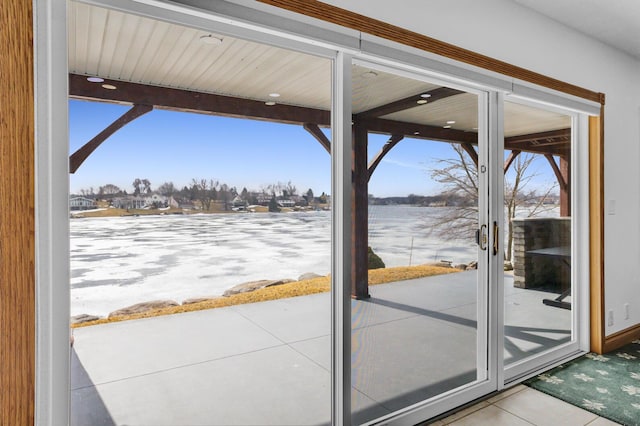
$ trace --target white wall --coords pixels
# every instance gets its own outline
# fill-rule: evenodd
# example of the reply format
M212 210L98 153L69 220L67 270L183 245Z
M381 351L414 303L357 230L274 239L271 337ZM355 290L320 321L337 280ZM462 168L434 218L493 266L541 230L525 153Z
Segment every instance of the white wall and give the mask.
M614 310L614 326L607 326L607 335L640 323L640 274L635 272L640 263L640 166L640 61L508 0L429 0L367 0L324 0L329 3L424 34L437 39L595 91L606 93L605 129L605 201L615 200L616 213L605 217L605 302L607 311ZM624 320L624 303L630 304L630 319Z

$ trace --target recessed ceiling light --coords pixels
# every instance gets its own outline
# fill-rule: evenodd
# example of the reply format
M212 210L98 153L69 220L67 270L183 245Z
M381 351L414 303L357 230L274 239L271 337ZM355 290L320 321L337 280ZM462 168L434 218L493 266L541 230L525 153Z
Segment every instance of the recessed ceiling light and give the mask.
M280 94L278 93L273 92L275 93L271 93L270 92L269 97L275 98L280 97Z
M443 126L443 128L448 129L449 129L453 126L449 125L445 125L447 126Z
M419 135L421 133L417 131L412 134L416 135Z
M424 93L420 95L422 98L430 98L432 95L428 93Z
M87 81L95 83L100 83L104 82L104 79L99 77L89 77L88 76Z
M276 102L272 101L268 101L264 103L266 104L264 105L270 106L272 106L276 105Z
M426 104L428 101L425 99L421 99L417 101L417 104Z
M378 75L376 72L372 71L367 71L360 75L365 78L374 78L378 76Z
M447 121L446 123L452 125L450 124L454 124L457 122L453 120L449 120L451 121Z
M212 45L219 45L223 42L223 38L214 37L213 35L209 34L208 35L204 35L199 38L200 41L205 44Z
M117 87L113 85L109 84L102 84L102 87L105 89L111 90L115 90Z

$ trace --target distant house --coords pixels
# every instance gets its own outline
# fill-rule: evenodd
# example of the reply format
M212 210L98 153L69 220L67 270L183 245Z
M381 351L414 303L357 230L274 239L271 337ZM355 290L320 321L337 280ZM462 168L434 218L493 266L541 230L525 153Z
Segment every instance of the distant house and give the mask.
M69 201L69 206L70 210L74 211L81 210L87 210L96 208L96 204L95 200L90 199L83 197L71 197Z
M180 207L180 203L172 196L168 198L167 205L172 208L178 208Z
M168 203L170 207L179 208L185 210L194 210L197 208L196 207L192 201L188 199L180 197L175 198L171 196L168 202Z
M242 199L242 197L238 196L237 196L233 199L232 204L232 208L246 207L248 204L246 200Z
M274 195L260 194L257 197L257 204L260 205L264 206L268 206L273 196Z
M123 209L143 209L146 205L146 200L143 198L135 196L128 196L126 197L122 197L114 198L112 202L113 207Z
M147 206L160 207L165 207L168 205L167 201L168 201L167 197L157 194L153 194L150 196L145 198L145 201Z
M294 200L288 199L278 199L277 202L279 207L294 207L296 203L295 202Z

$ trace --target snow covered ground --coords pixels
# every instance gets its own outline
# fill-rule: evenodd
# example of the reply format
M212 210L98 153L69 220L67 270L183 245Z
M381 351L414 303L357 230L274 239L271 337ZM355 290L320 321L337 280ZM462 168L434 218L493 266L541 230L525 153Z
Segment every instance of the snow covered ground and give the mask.
M326 276L330 271L330 212L321 211L285 214L233 214L149 216L71 219L70 261L71 265L71 316L83 313L104 316L114 310L140 302L161 299L171 299L180 303L187 298L220 295L228 288L244 282L262 279L297 278L308 271ZM403 206L370 206L370 244L388 266L418 264L444 259L460 262L475 260L475 248L472 241L454 244L429 238L424 231L427 208Z

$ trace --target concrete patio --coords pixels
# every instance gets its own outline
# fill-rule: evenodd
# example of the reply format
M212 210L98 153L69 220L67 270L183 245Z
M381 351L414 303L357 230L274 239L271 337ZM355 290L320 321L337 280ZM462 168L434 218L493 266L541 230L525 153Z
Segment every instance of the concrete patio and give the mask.
M75 342L72 353L72 425L308 425L330 424L330 302L329 293L75 329ZM352 367L354 424L367 421L475 380L476 338L475 271L371 286L371 300L352 302ZM506 351L507 362L543 350L569 338L570 311L543 305L542 301L549 293L513 288L511 276L505 276L507 334Z

